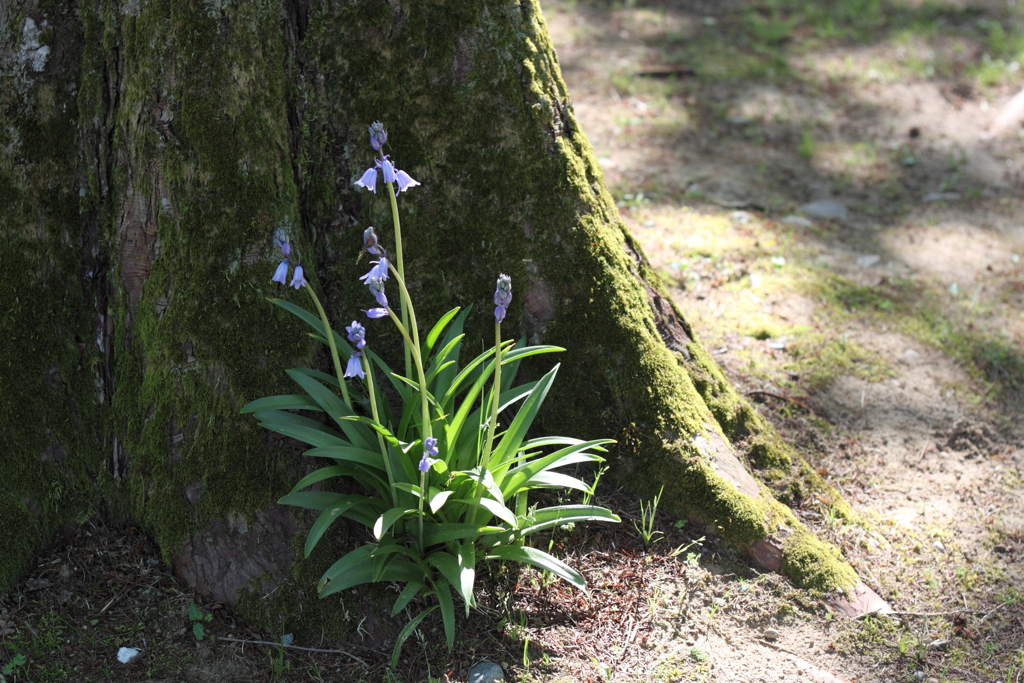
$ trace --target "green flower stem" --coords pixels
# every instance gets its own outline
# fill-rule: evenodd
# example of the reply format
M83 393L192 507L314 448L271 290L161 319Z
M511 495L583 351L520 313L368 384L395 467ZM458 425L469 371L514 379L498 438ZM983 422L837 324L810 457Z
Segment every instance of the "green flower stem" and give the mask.
M498 415L500 400L502 343L501 338L501 324L495 321L495 366L490 416L487 433L478 467L490 469L490 460ZM474 495L474 500L479 501L485 492L485 486L478 481ZM481 524L486 520L482 519L482 510L478 508L472 513L474 521Z
M417 369L422 403L422 436L423 440L432 435L429 413L429 405L427 397L427 385L422 360L416 317L404 280L400 272L396 271L395 267L389 264L390 269L398 282L403 303L403 315L408 312L409 321L407 326L403 319L401 327L406 340L406 348L407 352L411 351L412 359ZM389 314L394 320L394 313L388 308ZM412 337L411 341L409 337L410 330Z
M403 246L400 219L398 209L396 193L392 182L386 182L389 195L394 229L397 264L397 272L404 282L404 267ZM411 367L411 354L410 350L407 346L405 352L405 373L407 377L410 375ZM409 324L409 319L406 304L403 302L401 309L401 319L403 324L408 328Z
M321 304L312 287L306 282L305 286L317 309L324 326L325 335L329 345L337 377L339 381L344 402L351 410L352 406L347 388L347 383L345 379L336 344L334 339L334 335L325 311Z
M492 404L487 436L481 460L478 464L489 468L493 441L495 433L500 401L501 369L502 346L501 339L501 325L496 320L495 327L495 366L492 396Z
M424 443L427 436L430 436L430 427L428 407L425 388L426 384L417 344L414 348L418 351L413 355L420 379L423 415L425 427ZM418 541L421 554L425 553L423 541L423 503L425 495L425 473L420 472L420 492L418 504ZM387 310L390 318L403 336L407 348L413 345L413 341L410 337L409 332L389 306ZM405 291L403 286L401 291Z
M430 436L432 431L427 394L427 388L418 333L418 327L413 306L401 272L389 264L390 269L398 283L403 305L402 309L403 321L399 321L390 307L387 308L389 315L401 332L405 340L407 377L410 357L416 367L420 389L422 416L421 436L424 441ZM421 553L425 552L423 540L423 505L426 492L426 473L420 473L420 493L418 505L419 545ZM389 183L394 213L397 222L397 207L393 190ZM407 314L408 321L404 320Z
M528 511L528 500L526 491L520 491L516 496L516 513L517 519L524 519ZM516 539L515 544L520 546L524 545L525 537L520 536Z
M372 367L368 357L368 352L364 349L361 355L361 362L367 378L366 386L368 391L371 408L372 416L375 423L381 424L379 417L375 394L375 384ZM379 431L373 430L376 432L380 451L384 460L385 467L388 477L393 500L393 506L398 506L398 491L394 486L395 480L391 466L389 453L386 446L383 436Z
M427 473L420 471L420 493L418 507L418 542L421 556L426 556L423 538L424 501L427 492L426 487L426 483Z

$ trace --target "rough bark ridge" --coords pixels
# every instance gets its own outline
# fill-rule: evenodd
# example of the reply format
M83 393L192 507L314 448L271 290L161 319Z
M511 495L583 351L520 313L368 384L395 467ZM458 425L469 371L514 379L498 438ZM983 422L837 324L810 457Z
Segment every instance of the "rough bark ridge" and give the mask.
M2 300L17 302L0 320L10 344L0 351L7 395L1 405L4 482L0 518L11 529L34 523L35 533L14 538L15 555L0 568L0 586L17 574L40 537L92 511L98 498L118 506L151 530L181 577L276 628L319 630L332 616L312 595L312 584L333 551L325 547L308 562L293 560L302 518L272 505L305 467L294 447L271 438L237 408L255 397L289 390L283 368L316 361L303 331L264 300L279 293L269 281L275 263L271 239L275 230L286 230L341 325L371 303L356 284L361 228L390 225L387 202L351 185L373 159L364 130L375 119L386 123L393 160L423 184L401 197L408 274L423 321L455 306L476 303L468 333L484 332L496 274L510 273L516 290L508 327L531 339L568 348L544 422L551 433L619 439L616 468L641 496L655 492L654 470L666 485L664 505L708 522L767 566L785 571L803 586L849 588L856 578L834 549L817 541L773 495L765 482L827 489L732 389L685 324L619 219L589 144L577 123L536 1L474 0L225 3L195 0L83 1L72 11L29 2L1 8L4 126L0 148L0 206L6 242L0 249L0 265L28 275L0 283ZM64 482L73 495L47 506L53 482ZM369 332L388 340L382 324Z

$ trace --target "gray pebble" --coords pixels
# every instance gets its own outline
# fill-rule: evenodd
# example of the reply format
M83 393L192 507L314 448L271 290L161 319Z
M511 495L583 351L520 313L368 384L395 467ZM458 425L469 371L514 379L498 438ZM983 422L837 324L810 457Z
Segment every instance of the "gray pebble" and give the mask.
M819 200L802 205L799 210L803 213L816 218L847 218L849 214L847 207L841 203L831 200Z
M501 683L505 680L503 671L501 667L491 662L484 661L476 664L470 669L468 677L468 683Z
M782 219L781 223L788 225L804 227L811 227L814 225L812 221L804 217L795 215L788 215Z
M924 202L951 201L955 201L960 199L961 195L956 192L935 192L924 195L923 199Z

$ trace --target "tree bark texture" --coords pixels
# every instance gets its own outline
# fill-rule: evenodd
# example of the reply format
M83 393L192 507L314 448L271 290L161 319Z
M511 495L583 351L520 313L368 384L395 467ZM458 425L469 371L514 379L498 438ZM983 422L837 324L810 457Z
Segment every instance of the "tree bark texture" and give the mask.
M649 497L664 483L663 509L704 521L766 566L784 571L803 586L849 588L856 577L835 549L815 539L775 496L834 495L732 388L691 332L620 220L586 137L578 126L536 0L139 0L23 1L0 4L0 219L1 311L0 520L13 551L0 560L0 587L14 579L40 544L106 505L150 529L179 577L211 597L238 605L268 626L319 628L339 609L319 606L312 588L318 574L350 540L342 534L308 561L299 561L305 517L274 503L307 468L296 444L276 439L237 409L258 396L293 392L283 369L324 361L297 323L265 300L280 295L306 306L305 293L273 286L274 231L285 230L338 327L359 316L373 301L357 282L362 229L374 224L386 246L392 243L388 200L352 185L373 160L365 128L376 119L385 123L394 162L423 184L400 197L408 278L421 320L431 321L453 306L472 304L468 338L487 338L495 278L510 273L516 293L505 327L515 335L568 349L542 422L549 433L618 439L614 469L639 496ZM368 326L379 348L397 352L399 341L380 324ZM526 376L546 370L547 361L523 368Z

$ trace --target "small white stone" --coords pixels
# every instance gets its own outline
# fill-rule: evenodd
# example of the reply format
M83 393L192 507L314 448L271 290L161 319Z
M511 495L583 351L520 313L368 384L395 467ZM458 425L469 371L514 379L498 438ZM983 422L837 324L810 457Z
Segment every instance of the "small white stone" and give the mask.
M121 647L118 652L117 657L118 661L125 664L130 662L140 655L140 651L134 648Z

